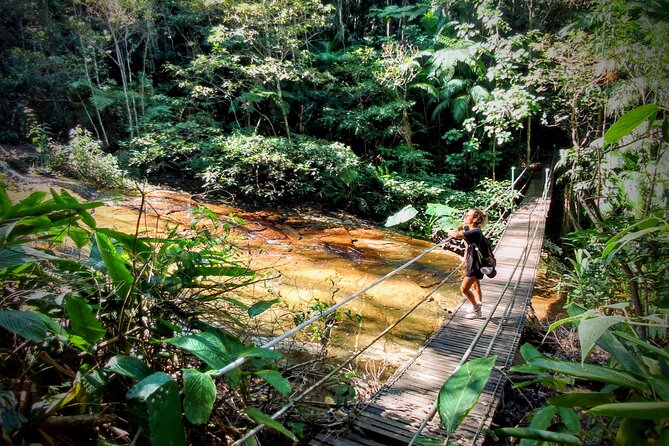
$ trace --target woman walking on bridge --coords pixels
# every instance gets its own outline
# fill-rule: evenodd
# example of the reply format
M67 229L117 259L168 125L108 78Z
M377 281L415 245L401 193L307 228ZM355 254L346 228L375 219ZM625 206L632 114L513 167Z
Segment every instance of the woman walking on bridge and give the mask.
M486 223L486 214L481 210L477 208L473 208L466 213L464 219L464 224L448 232L450 238L464 239L466 244L465 255L466 273L460 286L460 290L465 298L471 303L472 307L465 315L465 318L472 319L481 317L482 297L480 282L484 275L481 271L482 264L475 250L480 247L482 249L488 249L481 227ZM481 252L484 259L492 254L491 252Z

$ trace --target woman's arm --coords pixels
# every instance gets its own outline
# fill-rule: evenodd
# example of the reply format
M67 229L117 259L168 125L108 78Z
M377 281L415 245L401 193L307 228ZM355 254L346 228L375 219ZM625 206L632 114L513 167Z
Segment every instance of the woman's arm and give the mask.
M453 229L448 232L448 236L452 238L463 239L464 237L464 225L459 225L459 226L454 229Z

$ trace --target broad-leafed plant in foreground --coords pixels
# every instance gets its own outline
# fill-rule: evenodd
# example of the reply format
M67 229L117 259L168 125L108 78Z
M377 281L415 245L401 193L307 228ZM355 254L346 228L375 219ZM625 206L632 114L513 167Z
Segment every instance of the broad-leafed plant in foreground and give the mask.
M0 337L2 364L0 399L3 416L2 436L12 442L77 443L104 441L128 441L141 434L150 445L186 444L186 431L208 423L220 391L236 395L243 409L249 397L251 378L264 380L279 393L289 395L292 385L275 369L280 353L243 343L238 337L250 317L257 316L276 302L257 302L250 306L229 297L229 292L259 279L236 258L225 230L236 220L221 222L209 210L199 209L189 229L169 230L162 238L126 234L97 226L89 211L103 203L81 203L65 191L36 192L15 204L0 187L0 284L3 290ZM251 359L247 366L234 369L224 380L215 380L218 369L243 356ZM219 319L228 317L238 329L236 333L223 329ZM202 305L216 303L219 312L203 314ZM250 408L245 413L257 420L264 418L261 412ZM294 435L276 422L270 425L293 439ZM234 423L244 424L244 415L236 409ZM274 392L268 390L266 400L271 402Z

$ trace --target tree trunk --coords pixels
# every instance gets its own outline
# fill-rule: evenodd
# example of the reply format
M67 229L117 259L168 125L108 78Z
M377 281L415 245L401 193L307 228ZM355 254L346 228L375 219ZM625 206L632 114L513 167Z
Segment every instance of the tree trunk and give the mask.
M128 82L126 77L125 66L125 60L122 55L120 46L115 30L113 30L110 22L109 24L111 33L114 43L117 56L116 62L118 67L119 67L126 106L126 110L128 115L128 121L129 125L130 137L133 138L134 136L134 129L133 118L131 109L130 105L130 101L128 89Z
M527 151L526 158L527 156L527 165L529 166L531 159L531 116L528 116L527 125L527 139L526 143L527 143L526 147Z
M629 281L630 289L630 296L635 313L639 317L643 317L644 313L639 291L639 274L634 272L626 263L619 261L618 263L621 267ZM640 337L647 338L647 331L645 326L639 326Z
M88 84L92 95L95 94L86 55L86 49L80 34L79 37L82 53L82 57L84 64L85 72ZM95 102L93 103L95 110L96 114L100 127L100 131L102 132L103 140L105 147L109 147L109 142L103 122L101 118L100 111L98 107ZM88 112L85 105L82 100L82 104L88 115ZM96 128L96 133L98 133L98 138L100 138L99 132L95 126L93 127Z
M278 101L277 105L278 105L282 114L286 133L287 138L290 140L291 138L291 134L287 114L283 105L282 95L282 91L280 83L280 80L278 76L276 76L276 86L278 97Z

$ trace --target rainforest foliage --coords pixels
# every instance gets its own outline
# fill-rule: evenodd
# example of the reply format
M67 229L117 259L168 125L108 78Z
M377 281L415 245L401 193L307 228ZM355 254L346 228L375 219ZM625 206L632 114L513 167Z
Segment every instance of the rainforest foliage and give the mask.
M553 360L528 345L521 350L527 364L519 368L562 393L532 414L528 429L500 430L498 434L524 437L526 443L553 441L573 444L581 438L630 444L631 438L666 443L669 394L666 328L669 299L668 153L669 135L669 4L666 0L630 2L622 0L435 1L430 3L365 0L328 2L316 0L4 0L0 5L0 143L33 145L40 154L41 168L57 170L100 188L132 188L132 180L157 180L243 202L277 205L316 201L327 208L345 209L379 220L404 208L426 215L417 229L425 235L453 223L455 209L514 200L509 187L510 168L554 161L556 202L549 218L562 222L553 251L566 260L560 284L571 310L567 323L578 327L585 364L595 344L608 353L608 364L596 366ZM125 234L98 227L88 211L101 203L82 203L65 192L38 193L17 201L3 188L0 197L0 248L2 375L0 410L3 442L131 442L136 435L153 444L213 441L209 423L222 438L239 438L254 419L293 439L305 434L304 422L287 427L263 413L293 389L279 371L280 355L240 341L239 331L275 302L240 303L225 294L258 278L237 259L224 229L235 223L199 210L186 238L176 230L162 239ZM231 332L197 318L203 304L225 302ZM470 405L449 416L443 402L442 421L451 433ZM240 357L248 362L221 379L217 370ZM579 378L604 385L580 389ZM253 385L261 385L263 396L248 392ZM305 410L298 419L310 421Z

